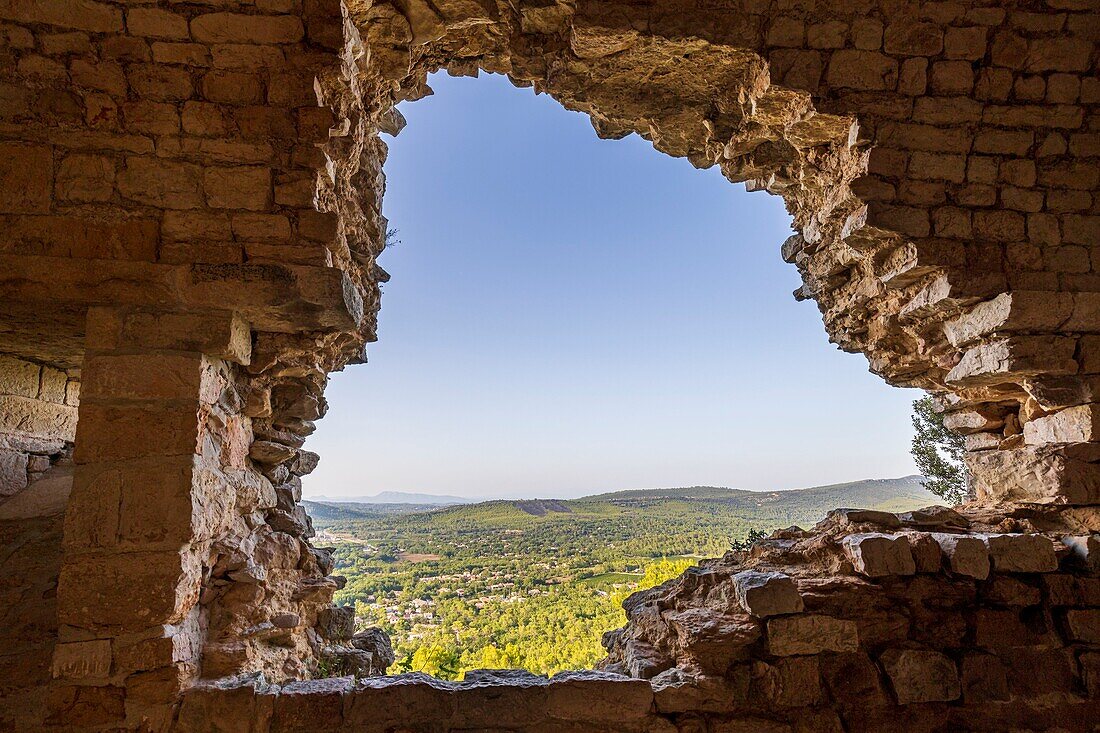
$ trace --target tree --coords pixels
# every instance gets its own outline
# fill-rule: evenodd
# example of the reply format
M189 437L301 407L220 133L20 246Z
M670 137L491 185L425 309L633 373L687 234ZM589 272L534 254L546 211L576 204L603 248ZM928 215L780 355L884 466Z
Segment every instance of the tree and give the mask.
M915 433L912 442L911 453L921 474L925 477L924 487L951 504L960 504L969 497L969 474L963 459L964 450L964 437L945 427L942 414L936 411L931 396L914 401L912 421Z

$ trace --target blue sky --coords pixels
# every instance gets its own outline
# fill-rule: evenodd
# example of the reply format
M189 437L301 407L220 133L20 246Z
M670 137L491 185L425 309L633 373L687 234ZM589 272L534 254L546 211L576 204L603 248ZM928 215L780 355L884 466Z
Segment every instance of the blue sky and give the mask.
M388 490L483 496L568 497L615 489L706 484L755 489L779 489L911 474L909 407L919 392L892 388L867 371L865 357L842 353L829 344L815 304L792 299L799 275L778 255L791 223L779 198L728 183L716 169L697 171L685 160L663 156L636 135L616 142L597 139L586 117L490 74L474 79L435 75L430 82L437 95L400 107L410 124L390 145L385 212L401 241L380 259L393 278L384 288L378 343L369 348L369 363L334 374L327 392L331 408L306 447L322 453L321 465L305 482L305 495L367 495Z

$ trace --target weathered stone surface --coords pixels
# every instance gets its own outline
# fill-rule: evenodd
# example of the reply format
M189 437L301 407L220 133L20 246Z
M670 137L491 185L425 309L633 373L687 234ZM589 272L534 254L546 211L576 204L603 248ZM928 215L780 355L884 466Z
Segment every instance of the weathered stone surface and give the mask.
M983 580L988 577L990 569L989 550L983 539L966 535L945 534L937 533L932 535L946 557L950 568L953 573Z
M913 703L949 701L959 698L961 691L957 669L951 659L941 653L933 651L905 650L892 649L884 653L880 660L889 678L896 698L899 704L906 705Z
M880 577L892 575L912 575L917 571L910 547L904 536L894 536L883 534L870 533L849 535L843 538L842 545L845 552L858 572L870 577Z
M771 653L777 656L816 654L827 651L838 652L853 652L859 649L858 625L853 621L818 615L797 615L770 619L767 624L768 646Z
M794 583L789 577L780 573L761 573L747 570L732 577L740 606L754 616L759 618L800 612L805 607Z
M1000 572L1051 572L1059 567L1052 540L1046 536L1035 534L996 534L985 538L995 569Z

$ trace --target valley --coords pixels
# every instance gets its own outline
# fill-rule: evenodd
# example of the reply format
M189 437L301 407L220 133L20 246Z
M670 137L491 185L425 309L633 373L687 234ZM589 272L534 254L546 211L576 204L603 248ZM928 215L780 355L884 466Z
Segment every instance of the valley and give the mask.
M711 487L623 491L567 500L500 500L432 508L421 495L417 504L305 502L319 532L314 544L335 547L336 572L348 579L335 598L340 605L355 605L358 627L380 626L392 637L398 671L421 671L452 679L473 668L516 667L544 673L591 666L603 656L600 636L626 622L620 604L629 594L677 576L701 558L720 556L755 533L796 525L809 528L833 508L847 506L901 511L937 503L936 497L922 488L920 476L874 480L788 491L757 492Z

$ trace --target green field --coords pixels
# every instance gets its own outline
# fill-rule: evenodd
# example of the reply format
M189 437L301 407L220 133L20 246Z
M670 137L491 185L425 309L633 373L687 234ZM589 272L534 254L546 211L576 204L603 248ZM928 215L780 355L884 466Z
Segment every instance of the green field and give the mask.
M392 637L400 671L418 670L452 678L471 668L520 667L539 672L591 667L604 653L599 643L602 633L625 623L621 602L630 593L674 577L702 557L721 556L752 530L765 531L796 525L809 528L834 507L856 507L901 510L936 504L936 498L920 486L919 477L907 477L780 492L753 492L707 487L617 492L572 500L506 500L402 512L399 505L305 503L322 533L318 543L336 545L337 571L349 580L336 602L355 606L359 626L382 626Z

